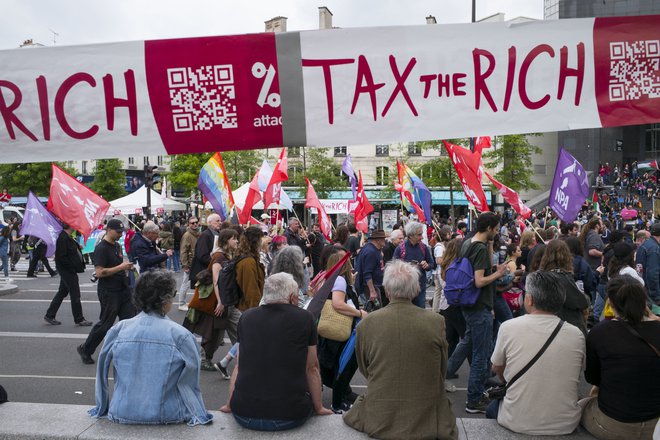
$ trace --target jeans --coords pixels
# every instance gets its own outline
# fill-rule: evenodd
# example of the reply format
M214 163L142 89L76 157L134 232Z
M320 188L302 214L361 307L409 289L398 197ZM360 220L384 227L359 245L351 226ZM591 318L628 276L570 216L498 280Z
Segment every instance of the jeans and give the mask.
M502 400L503 399L498 399L491 401L487 407L485 415L487 419L493 419L497 420L498 415L499 411L499 407Z
M4 272L5 279L9 277L9 256L7 255L2 255L4 256L0 256L0 260L2 261L2 266L1 268Z
M243 417L233 413L234 417L238 424L247 429L262 431L280 431L292 429L301 426L307 421L309 417L293 420L280 420L258 419Z
M412 301L413 304L423 309L427 308L426 307L426 286L424 283L424 287L420 292L417 297L415 297ZM425 284L425 279L424 282Z
M448 373L453 370L455 372L467 355L470 345L472 353L472 360L469 374L467 400L470 403L477 403L483 395L484 389L484 384L489 375L489 359L492 353L492 342L493 320L491 312L484 308L478 310L474 310L463 308L462 310L466 325L466 330L465 337L460 341L448 362ZM459 359L458 367L456 365Z
M48 261L45 255L47 250L45 245L38 245L32 252L32 257L30 260L29 267L27 272L27 276L29 277L33 276L38 262L41 261L51 276L54 276L56 273L50 266Z
M72 313L75 324L85 320L82 309L79 282L77 273L59 269L60 283L59 288L46 313L46 317L54 319L64 299L69 295L70 295Z
M512 313L505 299L502 294L496 294L494 298L494 312L495 316L493 341L495 341L497 337L497 333L499 329L500 324L508 320L513 318Z
M103 340L106 334L114 323L116 318L120 320L132 318L136 315L136 309L133 303L131 292L128 288L121 290L106 290L98 287L98 296L101 307L99 321L92 328L86 340L82 345L83 351L91 356Z
M596 321L600 321L602 317L603 312L605 305L605 285L601 283L597 285L597 293L593 307L593 315Z
M176 248L173 252L173 256L169 258L172 260L173 269L172 270L178 273L181 269L180 256L180 250Z

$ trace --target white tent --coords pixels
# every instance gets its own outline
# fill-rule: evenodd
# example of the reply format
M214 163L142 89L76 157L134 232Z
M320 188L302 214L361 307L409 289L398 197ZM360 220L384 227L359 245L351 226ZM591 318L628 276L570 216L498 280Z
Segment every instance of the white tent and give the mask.
M134 192L124 197L111 201L111 209L119 210L124 214L133 214L137 208L141 208L147 206L147 189L144 185ZM160 208L164 209L166 211L181 211L186 209L186 205L171 199L162 198L160 194L152 190L151 191L151 206L152 212Z

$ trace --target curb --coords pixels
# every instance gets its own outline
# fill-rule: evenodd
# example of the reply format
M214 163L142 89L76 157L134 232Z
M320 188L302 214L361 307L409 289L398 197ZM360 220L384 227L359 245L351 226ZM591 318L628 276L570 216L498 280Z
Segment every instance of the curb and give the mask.
M17 293L19 290L18 286L13 284L8 284L0 286L0 296L8 295Z

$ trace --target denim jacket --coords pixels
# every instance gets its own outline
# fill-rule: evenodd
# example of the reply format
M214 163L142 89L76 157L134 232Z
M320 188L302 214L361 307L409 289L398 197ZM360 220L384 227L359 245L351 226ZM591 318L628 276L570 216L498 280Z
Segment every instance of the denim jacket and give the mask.
M200 357L193 335L181 326L168 318L154 313L149 314L142 312L133 318L121 321L113 326L107 333L103 347L99 355L95 390L97 406L88 411L92 417L106 417L115 422L129 424L169 424L186 422L190 426L209 423L213 417L205 408L199 386L199 373ZM108 388L108 375L111 362L113 366L114 390L111 401Z

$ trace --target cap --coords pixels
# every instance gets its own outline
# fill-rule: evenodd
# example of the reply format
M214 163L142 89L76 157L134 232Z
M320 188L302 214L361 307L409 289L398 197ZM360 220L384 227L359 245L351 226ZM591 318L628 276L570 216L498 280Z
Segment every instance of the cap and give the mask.
M613 248L614 256L619 259L623 259L626 258L634 252L634 247L629 244L624 242L620 242L620 243L615 244Z
M381 229L377 229L372 232L369 238L372 239L385 239L386 237L385 231Z
M119 232L123 232L124 230L124 226L121 220L113 218L108 221L106 228L108 230L112 229L117 231Z
M656 236L660 236L660 222L657 222L653 224L650 229L651 235Z
M269 219L270 217L270 215L266 213L263 213L260 218L263 219Z

